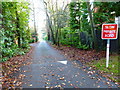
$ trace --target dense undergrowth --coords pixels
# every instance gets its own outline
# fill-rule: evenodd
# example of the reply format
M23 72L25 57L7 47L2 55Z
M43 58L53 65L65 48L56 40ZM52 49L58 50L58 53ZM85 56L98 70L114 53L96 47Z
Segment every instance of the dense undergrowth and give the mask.
M29 9L29 3L27 2L1 2L0 4L1 8L0 6L1 13L0 14L0 18L2 22L0 22L1 29L0 30L0 62L1 62L5 61L14 56L19 55L24 55L27 51L28 53L29 47L30 49L29 42L31 38L30 30L28 25L29 15L30 10Z

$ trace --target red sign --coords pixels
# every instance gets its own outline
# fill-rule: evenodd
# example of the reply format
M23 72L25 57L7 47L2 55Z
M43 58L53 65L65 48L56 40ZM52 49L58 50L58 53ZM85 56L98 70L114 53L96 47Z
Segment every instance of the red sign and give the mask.
M102 39L117 39L118 29L118 24L103 24L102 27Z

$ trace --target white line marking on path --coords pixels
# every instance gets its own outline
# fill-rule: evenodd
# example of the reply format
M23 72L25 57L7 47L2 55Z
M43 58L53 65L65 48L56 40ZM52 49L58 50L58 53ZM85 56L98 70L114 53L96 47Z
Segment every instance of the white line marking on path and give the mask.
M67 63L67 61L56 61L58 62L66 65Z

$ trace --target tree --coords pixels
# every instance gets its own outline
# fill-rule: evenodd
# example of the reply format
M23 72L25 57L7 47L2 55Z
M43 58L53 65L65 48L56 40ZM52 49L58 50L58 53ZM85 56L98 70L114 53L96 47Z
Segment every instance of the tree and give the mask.
M93 48L97 49L97 45L98 47L96 40L95 27L93 17L93 11L91 10L91 6L90 2L86 2L87 4L88 13L89 13L90 22L91 26L90 24L91 28L91 33L93 44Z
M47 3L44 1L45 6L46 10L47 19L47 23L49 28L48 29L48 35L51 36L50 39L52 36L52 40L54 44L56 43L55 40L53 30L52 26L52 22L49 15L47 11ZM50 30L49 31L49 29L50 29Z
M115 16L119 16L119 10L118 8L119 2L93 2L92 4L89 2L81 2L82 0L73 1L65 6L64 8L59 8L58 4L58 1L53 2L53 0L46 2L47 7L46 11L47 11L49 30L51 30L47 32L50 33L47 35L55 39L52 41L57 45L61 44L68 45L83 49L87 49L92 48L92 49L101 50L105 48L104 46L105 42L101 40L101 32L102 24L105 23L112 23L116 20L114 20ZM115 7L115 8L113 7L114 5ZM92 7L93 4L93 9ZM116 11L115 9L116 7ZM105 8L102 8L103 7Z
M64 8L59 8L57 0L56 1L53 5L53 1L50 1L46 2L44 1L45 4L46 10L47 19L49 28L48 31L48 36L52 36L49 38L52 38L53 43L57 45L59 45L60 41L61 33L61 27L62 29L67 22L64 20L68 20L65 18L66 14L65 16L66 13L64 11L66 7ZM65 24L63 24L64 21Z
M2 2L2 29L0 31L0 36L2 36L2 38L0 38L0 43L1 41L0 45L2 46L1 51L2 49L2 60L8 60L3 58L6 58L11 57L15 55L21 53L19 54L23 54L25 52L23 51L19 51L23 49L27 49L29 48L29 44L28 43L30 39L30 32L28 27L29 11L29 6L28 8L29 3L25 2L24 3L20 2L19 3L17 2Z

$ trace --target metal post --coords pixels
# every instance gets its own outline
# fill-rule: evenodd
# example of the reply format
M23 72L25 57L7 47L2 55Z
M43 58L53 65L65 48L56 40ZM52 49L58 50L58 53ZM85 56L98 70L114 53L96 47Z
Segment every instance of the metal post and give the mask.
M109 53L110 43L110 39L108 39L107 41L107 45L106 58L106 69L108 67L109 61Z

